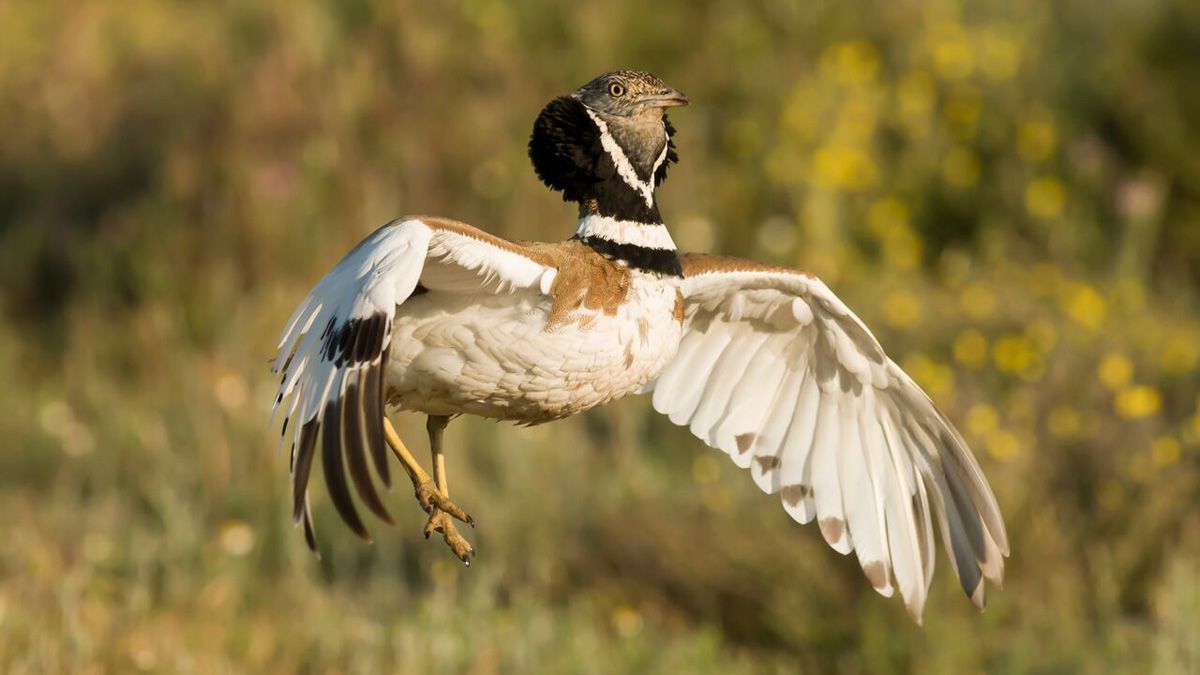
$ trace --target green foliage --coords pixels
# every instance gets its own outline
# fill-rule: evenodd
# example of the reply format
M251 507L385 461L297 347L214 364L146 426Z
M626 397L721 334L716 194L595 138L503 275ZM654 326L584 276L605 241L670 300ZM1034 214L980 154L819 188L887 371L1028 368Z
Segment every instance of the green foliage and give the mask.
M1200 313L1200 58L1200 9L1184 2L800 3L787 0L549 5L524 1L169 3L165 2L0 2L0 382L0 512L6 515L0 558L0 669L9 672L181 671L356 672L1195 672L1200 666ZM477 564L466 570L418 534L425 520L402 486L388 499L400 527L375 526L376 544L357 542L317 492L318 563L288 521L286 462L263 427L273 390L267 367L278 328L309 286L365 233L396 215L427 212L459 218L514 239L561 239L571 232L575 213L537 183L523 150L539 106L602 70L644 67L688 93L694 105L673 115L682 161L660 193L663 213L681 246L793 264L822 274L961 427L991 479L1008 522L1014 557L985 614L972 611L941 557L923 628L911 624L899 602L876 597L853 562L828 550L814 529L796 525L732 465L634 400L545 428L516 429L476 420L458 420L447 434L456 499L477 517ZM422 448L422 420L401 417L401 434Z

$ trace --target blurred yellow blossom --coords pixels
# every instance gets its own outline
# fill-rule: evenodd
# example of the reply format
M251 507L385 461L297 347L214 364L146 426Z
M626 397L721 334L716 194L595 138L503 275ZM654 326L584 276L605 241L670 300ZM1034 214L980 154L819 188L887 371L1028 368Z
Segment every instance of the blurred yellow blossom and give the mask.
M613 610L611 620L614 628L621 637L627 638L635 636L641 631L643 622L641 613L635 608L629 605L624 604L617 607Z
M872 100L864 96L856 96L846 102L838 113L832 131L831 136L839 142L853 145L869 141L876 127L877 108Z
M954 89L950 94L944 109L944 117L949 131L956 138L963 140L971 138L975 133L979 117L982 111L982 100L978 90L968 86L961 86Z
M696 483L704 485L713 483L718 479L720 469L716 460L711 454L704 454L699 456L694 460L692 468L693 477Z
M960 334L956 339L953 346L953 352L955 360L963 365L974 368L978 368L985 364L988 356L988 340L979 330L969 329Z
M1023 335L1007 335L999 338L994 343L992 352L994 363L1001 372L1021 374L1026 371L1040 361L1040 356L1034 348L1033 344Z
M899 231L885 242L884 255L885 261L889 267L900 270L911 270L917 268L921 260L922 250L921 239L914 233L906 228Z
M1179 459L1181 452L1180 442L1171 436L1160 436L1153 441L1151 448L1151 458L1153 465L1159 468L1164 468L1174 465Z
M806 83L801 83L790 94L785 105L781 121L781 128L795 139L802 142L812 141L819 137L825 128L819 115L820 107L813 105L813 99L820 94Z
M936 401L943 402L954 392L956 385L954 371L948 365L939 363L922 353L915 352L908 355L903 361L903 369L925 390L928 395Z
M1017 437L1010 432L1000 429L995 429L986 434L985 445L988 452L995 459L1003 462L1013 460L1021 453L1021 444Z
M861 84L873 80L879 71L880 61L878 53L874 45L866 41L860 40L832 45L821 54L819 65L822 75L832 80L845 84Z
M254 547L256 540L255 531L246 523L239 520L232 520L222 523L219 532L219 538L222 549L231 556L240 557L249 553Z
M1103 358L1098 367L1097 374L1102 383L1111 390L1115 391L1127 385L1132 379L1134 370L1132 362L1123 355L1116 353L1110 353Z
M1074 283L1063 289L1059 297L1060 305L1069 317L1077 323L1093 330L1099 329L1103 324L1107 314L1107 302L1096 290L1087 284L1079 283Z
M979 64L984 74L995 80L1007 80L1016 75L1020 61L1020 48L1018 42L997 29L989 29L984 32L981 38Z
M927 72L918 70L905 74L898 83L896 89L899 110L902 117L909 121L926 118L933 107L936 93L933 79Z
M900 200L894 197L888 197L874 202L868 210L867 220L870 228L875 235L881 238L890 237L896 230L907 229L910 221L910 215L908 207Z
M952 187L959 188L966 188L974 186L979 180L981 170L979 158L970 148L962 146L956 146L949 151L944 158L941 167L943 180Z
M1025 331L1026 336L1037 348L1041 353L1048 353L1056 346L1058 337L1056 328L1052 323L1043 319L1036 319L1027 325Z
M220 405L227 410L236 410L244 406L248 396L248 389L245 379L235 371L227 371L216 378L213 386L214 396Z
M1032 181L1025 190L1024 199L1026 210L1033 216L1044 219L1053 219L1061 216L1065 203L1065 191L1063 185L1057 178L1047 177Z
M1167 374L1178 375L1188 373L1195 369L1200 358L1200 336L1186 336L1179 333L1171 336L1163 347L1160 354L1160 362L1163 369Z
M947 31L948 34L935 41L932 47L932 54L934 69L940 77L950 80L959 80L970 76L974 70L975 60L971 46L964 35L957 31Z
M899 289L889 293L886 297L884 307L884 317L888 324L897 328L907 328L917 323L921 317L921 305L919 299L911 292L906 289Z
M861 191L875 184L877 177L877 169L870 155L859 148L834 145L826 145L816 150L813 156L813 180L820 186L846 189L852 191Z
M974 436L982 438L991 431L997 428L999 424L999 415L994 407L985 403L981 403L973 406L969 409L966 419L966 427Z
M1061 438L1070 438L1078 436L1082 427L1082 418L1078 410L1069 405L1065 404L1057 406L1050 411L1046 421L1047 429L1051 435Z
M1152 386L1144 385L1127 386L1117 393L1114 403L1116 411L1120 416L1131 419L1142 418L1156 414L1161 409L1161 393Z
M1055 129L1052 123L1047 120L1032 120L1021 125L1018 130L1017 143L1018 153L1029 162L1040 162L1049 158L1055 150L1057 141Z
M960 293L959 302L960 307L964 314L974 319L982 319L990 316L995 312L996 300L993 291L987 286L978 282L973 282L966 285Z

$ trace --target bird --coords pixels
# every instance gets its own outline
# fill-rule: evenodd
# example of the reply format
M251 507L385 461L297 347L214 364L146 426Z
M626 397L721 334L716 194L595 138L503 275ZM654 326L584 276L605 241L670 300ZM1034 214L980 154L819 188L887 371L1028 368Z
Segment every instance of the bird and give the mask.
M440 534L454 556L468 565L476 552L454 523L474 524L474 519L450 499L442 436L451 418L465 414L531 426L565 418L633 394L647 395L654 409L726 455L800 524L813 522L829 546L844 555L854 551L868 581L884 597L899 592L909 613L920 623L935 567L934 517L951 566L969 599L982 610L988 581L1000 586L1009 546L998 503L969 447L943 412L884 351L868 327L818 278L801 270L743 259L678 251L658 207L657 192L679 157L668 111L690 104L686 96L646 71L624 70L601 74L569 94L553 98L536 116L527 151L538 179L579 209L573 237L552 243L510 241L446 217L415 215L394 219L367 236L312 288L284 325L272 370L280 381L272 410L284 412L282 440L291 421L292 516L316 552L308 488L318 446L329 499L351 530L371 541L348 484L352 482L362 504L384 522L394 523L371 476L390 487L389 448L402 466L427 517L424 535ZM397 434L387 409L425 414L433 474L427 473Z

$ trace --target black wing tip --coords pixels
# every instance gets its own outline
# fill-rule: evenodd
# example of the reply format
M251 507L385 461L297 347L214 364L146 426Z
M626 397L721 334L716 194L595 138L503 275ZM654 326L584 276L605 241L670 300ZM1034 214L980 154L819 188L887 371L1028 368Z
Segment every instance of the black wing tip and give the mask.
M364 445L359 389L357 382L351 382L346 388L344 405L341 406L345 456L353 482L361 499L372 513L388 524L395 524L377 492L370 474L367 457L367 451Z
M370 536L355 507L346 481L345 468L342 460L340 411L341 399L327 403L323 420L324 430L322 437L322 461L326 484L330 498L339 514L349 527L364 540L370 541Z

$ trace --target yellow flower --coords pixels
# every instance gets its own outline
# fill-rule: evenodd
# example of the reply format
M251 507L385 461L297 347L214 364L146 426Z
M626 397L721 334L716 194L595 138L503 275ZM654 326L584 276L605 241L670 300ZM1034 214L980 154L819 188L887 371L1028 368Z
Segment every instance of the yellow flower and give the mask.
M993 406L984 403L980 403L971 407L966 416L966 425L971 434L977 437L983 437L998 427L999 421L999 415Z
M1117 393L1114 404L1117 413L1124 418L1133 419L1142 418L1156 414L1161 409L1161 393L1156 389L1148 385L1128 386Z
M1055 178L1042 178L1033 181L1026 187L1024 199L1026 209L1031 215L1046 220L1058 218L1062 213L1065 202L1065 191L1061 182Z
M996 429L988 433L985 441L986 449L991 456L1000 461L1005 462L1016 458L1021 453L1021 445L1016 436L1009 432L1000 429Z
M1056 147L1057 139L1054 126L1048 120L1034 120L1023 124L1018 128L1017 143L1017 151L1027 161L1036 163L1048 159L1053 153Z
M900 200L894 197L887 197L872 204L867 214L868 224L874 234L882 239L892 235L896 231L908 228L910 221L910 214L907 206Z
M833 45L821 55L819 67L824 76L844 84L860 84L872 81L878 72L880 64L878 53L873 44L860 40Z
M830 145L818 148L813 157L813 169L814 179L817 184L826 187L841 188L852 191L861 191L875 184L877 177L877 169L873 160L867 153L858 148Z
M1078 323L1093 330L1097 330L1103 325L1107 312L1107 302L1096 290L1086 284L1076 283L1066 288L1060 293L1059 302L1068 316Z
M1007 335L999 338L995 341L992 352L993 360L999 371L1009 373L1023 373L1034 367L1040 360L1040 356L1036 351L1030 341L1023 336L1015 335Z
M907 328L917 323L921 317L921 307L920 302L914 294L906 290L901 289L890 292L885 300L884 311L884 317L888 324L897 328Z
M1054 436L1061 438L1071 438L1079 435L1082 425L1082 417L1076 409L1068 405L1061 405L1051 410L1047 418L1047 429Z
M952 187L959 188L968 188L974 186L978 181L981 171L979 159L970 148L959 146L950 150L943 160L941 168L943 180Z
M1163 468L1171 466L1178 462L1181 452L1180 444L1176 439L1170 436L1161 436L1153 441L1151 448L1151 460L1154 466L1159 468Z
M1051 351L1057 343L1057 332L1054 325L1048 321L1039 319L1033 321L1026 327L1025 334L1031 342L1035 344L1039 351L1043 353L1047 353Z
M981 319L986 318L993 314L996 304L995 295L989 287L979 282L974 282L967 285L962 289L959 300L960 307L965 314L974 319Z
M935 89L933 81L929 74L923 71L914 71L903 76L897 85L896 94L899 110L902 117L909 119L925 117L932 108L935 96Z
M1181 334L1177 334L1170 337L1161 352L1160 358L1163 370L1168 374L1177 375L1188 373L1195 369L1200 358L1200 336L1188 337Z
M1098 377L1110 390L1115 391L1125 386L1131 381L1134 369L1132 362L1121 354L1111 353L1104 357L1097 370Z
M932 52L934 67L939 76L945 79L952 80L963 79L970 76L975 67L975 59L970 45L963 35L955 32L934 44Z
M936 401L945 401L954 391L956 384L953 370L947 365L938 363L922 353L914 352L904 359L903 368L925 391L932 398Z
M961 364L974 368L979 368L986 362L988 354L988 340L979 330L969 329L959 335L954 342L953 349L954 358Z
M710 454L703 454L696 458L693 463L692 470L693 476L696 483L704 485L714 483L719 477L719 473L720 469L715 458Z
M256 538L254 530L245 522L237 520L231 520L223 522L219 529L219 538L221 547L227 554L238 557L248 554L255 546Z
M953 136L959 139L968 139L974 135L978 120L982 110L982 101L979 92L972 87L962 86L951 93L944 109L944 116L948 129Z
M611 618L613 626L621 637L627 638L635 636L642 630L643 620L641 613L634 607L627 605L620 605L613 610Z
M996 30L988 30L982 36L980 50L979 65L984 74L995 80L1007 80L1016 75L1020 61L1020 47L1016 41Z
M911 270L916 268L920 263L922 252L921 240L910 230L906 229L899 231L885 242L884 253L885 260L889 267L900 270Z
M849 144L863 143L870 140L876 128L876 109L868 98L863 96L856 96L844 104L839 112L831 134L832 138L842 143Z

